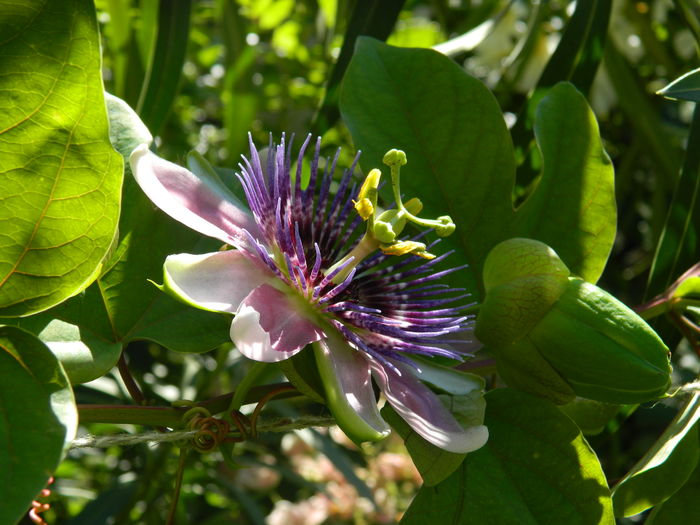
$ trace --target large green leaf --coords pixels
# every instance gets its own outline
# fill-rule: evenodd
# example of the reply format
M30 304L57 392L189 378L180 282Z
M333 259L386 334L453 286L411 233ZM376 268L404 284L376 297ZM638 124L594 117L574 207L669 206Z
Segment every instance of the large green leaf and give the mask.
M120 222L121 241L106 266L105 272L89 289L49 312L55 317L81 327L98 338L117 343L126 343L136 340L151 340L176 351L193 352L207 351L230 339L228 334L230 322L226 316L195 309L175 300L155 287L153 282L162 282L162 266L167 255L174 253L211 251L217 248L216 244L202 239L201 235L187 229L155 209L132 178L128 179L124 189L124 205Z
M29 333L16 327L0 326L0 428L0 520L2 524L14 524L28 509L32 500L46 484L48 479L59 464L65 448L75 436L78 418L72 391L67 378L59 362L46 346Z
M514 165L511 141L496 100L482 83L466 74L451 60L432 50L396 48L366 37L360 37L343 83L340 101L341 113L352 134L356 146L363 151L361 162L365 172L372 168L385 168L382 163L383 155L391 148L403 149L407 154L408 164L402 167L402 189L407 198L419 197L425 206L424 216L449 214L457 224L457 231L446 240L450 247L457 247L470 264L468 271L463 272L469 290L476 290L481 261L496 241L483 231L484 227L499 227L506 231L509 218L513 212L511 197L514 178Z
M88 330L82 330L79 326L55 319L48 313L40 314L19 319L9 319L9 324L15 324L21 328L35 334L51 351L59 360L72 384L86 383L104 375L115 366L121 354L122 348L121 344L100 338Z
M614 241L616 229L616 210L613 166L602 145L596 120L584 97L569 84L561 83L552 88L537 107L534 131L543 158L544 166L542 176L533 193L517 210L512 229L512 236L529 237L542 241L554 248L573 273L590 282L596 282L603 270Z
M468 75L449 59L431 50L394 48L368 38L360 38L344 81L341 96L341 111L356 144L363 151L362 164L365 170L382 166L381 159L389 148L401 148L407 153L408 164L402 168L402 189L408 198L416 196L422 199L428 216L449 213L457 225L457 232L445 242L470 264L461 274L462 284L472 291L479 290L481 267L488 251L500 241L515 236L525 236L541 240L553 247L575 274L593 282L600 276L613 242L615 231L615 208L612 165L603 151L595 119L583 96L568 84L560 84L551 89L537 109L536 136L544 158L544 173L530 197L516 213L512 200L515 168L511 141L496 100L484 85Z
M668 499L685 483L698 463L700 452L698 444L698 433L697 422L700 417L700 394L696 393L688 400L669 426L654 444L622 480L614 487L613 496L615 515L620 517L635 515Z
M89 355L82 349L77 355L65 356L73 363L81 363L81 372L78 377L82 379L88 371L96 372L112 358L115 344L120 345L136 340L150 340L177 351L194 352L206 351L229 339L229 321L225 316L197 310L173 299L159 290L149 281L162 282L162 266L167 254L218 249L216 243L204 240L196 233L182 226L156 209L143 193L130 174L125 181L122 213L119 224L120 241L104 266L103 274L84 292L40 316L42 327L54 319L76 326L80 333L80 339L89 349ZM116 149L127 159L134 148L152 140L150 133L136 114L125 102L116 97L107 95L107 106L109 110L111 139ZM87 361L91 354L94 358L92 362ZM77 371L71 366L71 372Z
M596 456L571 420L546 401L511 389L497 389L486 394L487 406L485 423L489 429L490 437L485 447L468 455L459 470L436 487L422 487L401 522L405 525L435 523L494 525L577 524L614 524L614 519L606 480Z
M0 222L3 226L0 236L0 316L21 316L47 309L88 286L99 270L99 266L113 241L117 224L123 168L121 158L110 146L101 79L100 50L93 3L89 0L35 1L5 4L0 13L0 105Z

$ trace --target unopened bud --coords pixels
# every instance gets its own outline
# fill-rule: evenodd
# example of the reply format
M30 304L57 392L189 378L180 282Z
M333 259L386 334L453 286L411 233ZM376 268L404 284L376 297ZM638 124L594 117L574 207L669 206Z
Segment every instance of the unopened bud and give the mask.
M528 239L511 239L496 246L485 260L484 271L486 296L479 313L475 330L477 337L494 352L501 375L511 386L563 403L572 399L574 395L611 403L639 403L663 396L670 384L671 369L665 344L643 319L611 295L594 285L573 276L554 251L542 242Z

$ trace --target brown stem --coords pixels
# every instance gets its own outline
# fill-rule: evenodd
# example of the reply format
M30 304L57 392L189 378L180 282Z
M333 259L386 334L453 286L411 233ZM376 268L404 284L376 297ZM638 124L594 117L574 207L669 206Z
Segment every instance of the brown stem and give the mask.
M129 393L136 404L141 405L145 404L145 398L141 390L129 369L123 352L122 351L118 363L118 369L121 377Z

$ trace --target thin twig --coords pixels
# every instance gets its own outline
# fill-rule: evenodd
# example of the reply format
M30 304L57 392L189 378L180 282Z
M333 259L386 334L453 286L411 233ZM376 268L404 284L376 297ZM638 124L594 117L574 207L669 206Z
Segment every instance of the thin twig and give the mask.
M146 443L165 443L191 439L197 434L198 430L186 430L163 433L159 432L149 432L138 434L120 434L100 436L85 435L75 439L71 444L70 448L107 448L113 446L129 446ZM293 430L311 427L327 427L336 424L335 419L330 416L306 416L295 419L287 418L273 418L261 420L257 425L258 432L287 432Z

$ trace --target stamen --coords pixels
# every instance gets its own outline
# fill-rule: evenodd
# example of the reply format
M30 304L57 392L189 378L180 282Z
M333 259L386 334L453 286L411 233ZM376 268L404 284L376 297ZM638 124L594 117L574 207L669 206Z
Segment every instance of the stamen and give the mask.
M405 153L400 150L392 149L384 155L383 162L390 167L393 193L399 212L403 212L405 218L410 221L418 225L431 228L435 230L438 236L443 237L451 235L454 231L456 227L450 216L442 216L435 220L422 219L416 216L407 209L402 201L400 190L400 166L407 164L407 159Z

